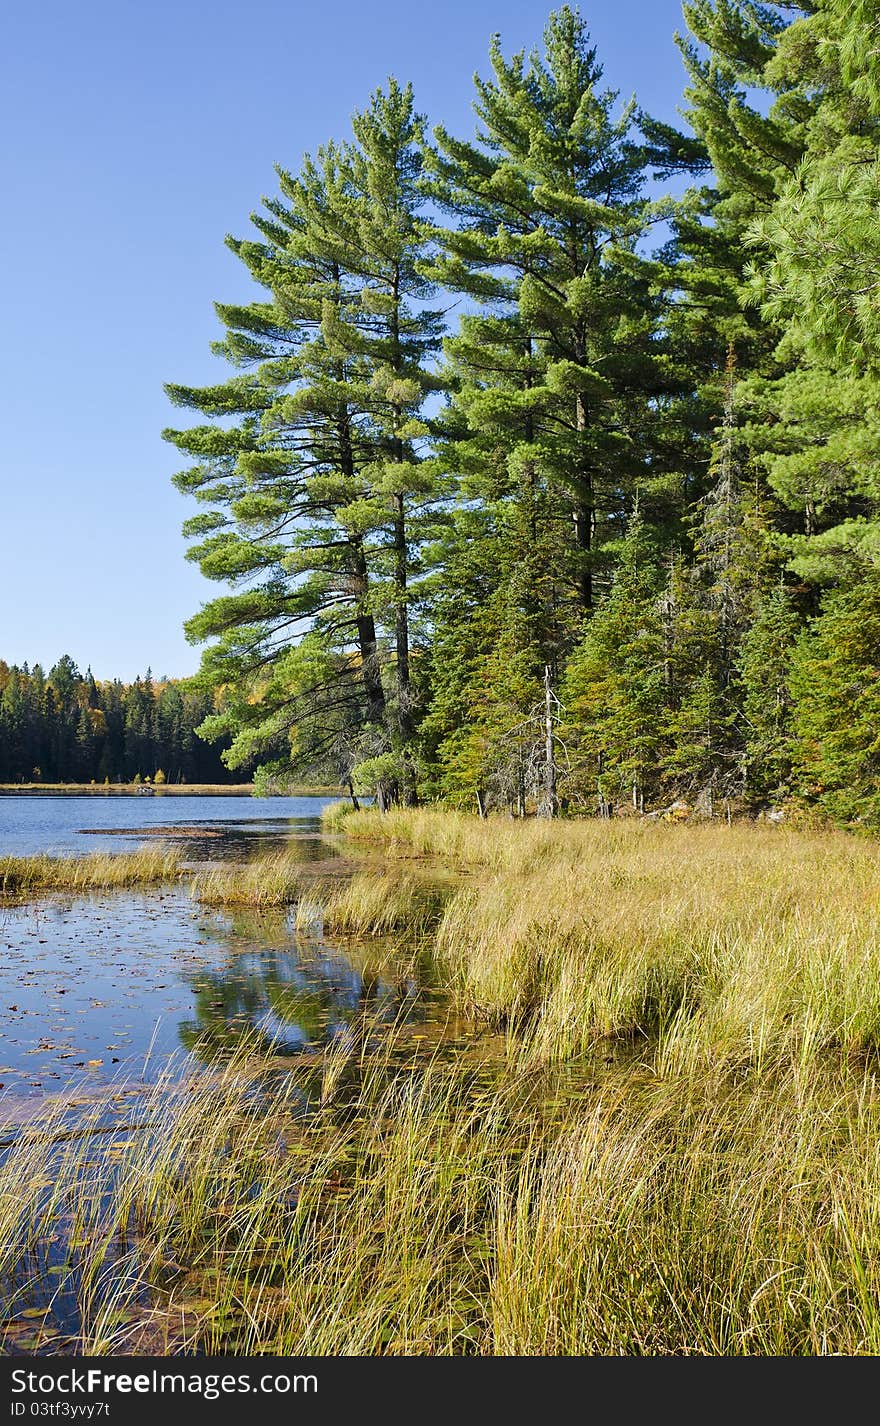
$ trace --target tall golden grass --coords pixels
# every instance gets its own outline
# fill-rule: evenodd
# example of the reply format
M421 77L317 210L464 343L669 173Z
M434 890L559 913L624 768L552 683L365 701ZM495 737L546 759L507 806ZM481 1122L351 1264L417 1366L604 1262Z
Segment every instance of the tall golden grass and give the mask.
M81 857L57 858L44 855L26 857L0 856L0 897L20 896L27 893L55 890L111 889L169 880L178 876L181 868L181 858L177 852L160 845L149 845L130 853L89 854Z
M301 930L316 925L328 931L351 935L373 936L395 931L419 933L438 920L441 894L432 882L392 869L355 870L350 876L329 880L313 874L307 865L280 852L240 865L220 865L198 872L191 882L191 893L204 904L235 907L240 906L265 909L296 905L296 924Z
M25 1128L0 1163L0 1278L17 1285L10 1316L58 1293L77 1300L77 1351L309 1354L878 1354L880 1346L880 871L873 844L840 836L770 828L488 821L430 811L346 816L345 827L387 854L383 867L360 866L348 883L290 882L299 922L358 934L400 932L432 957L459 1003L509 1029L507 1058L490 1063L418 1056L415 1038L389 1034L384 1058L369 1024L335 1042L307 1068L281 1076L243 1050L218 1072L160 1085L140 1101L136 1124L98 1153L87 1132L104 1124L98 1104L79 1138L58 1140L64 1121ZM40 1247L60 1232L73 1242L68 1258L45 1285ZM229 874L262 887L268 870L250 866ZM611 1056L610 1036L628 1037L622 1055ZM463 873L429 885L446 863Z
M792 1050L808 1057L830 1050L857 1055L880 1046L880 861L874 844L839 833L810 833L773 827L671 826L639 822L490 822L430 809L411 812L349 814L344 824L352 837L382 842L387 857L437 857L472 871L448 900L436 933L435 949L457 996L492 1021L529 1033L536 1053L551 1058L582 1053L604 1035L662 1036L669 1072L704 1063L769 1061Z
M284 851L264 855L246 863L234 865L223 863L203 869L194 876L190 884L191 894L205 904L270 908L290 905L296 900L302 887L303 863Z
M320 1108L305 1120L298 1114L295 1079L264 1081L260 1066L240 1058L216 1078L161 1087L140 1106L139 1127L99 1159L83 1138L52 1146L45 1127L25 1131L0 1168L0 1274L18 1285L18 1309L36 1300L35 1251L63 1224L75 1244L49 1290L74 1296L81 1321L74 1349L88 1353L455 1354L876 1354L880 1347L880 1104L872 1076L816 1075L793 1062L773 1076L659 1078L645 1065L587 1080L567 1096L536 1073L511 1068L495 1083L452 1065L353 1067L339 1046L325 1057Z
M324 930L359 935L379 935L394 931L416 934L423 932L437 920L443 896L442 889L413 876L399 873L393 868L389 871L384 870L356 871L349 877L324 893L321 904Z

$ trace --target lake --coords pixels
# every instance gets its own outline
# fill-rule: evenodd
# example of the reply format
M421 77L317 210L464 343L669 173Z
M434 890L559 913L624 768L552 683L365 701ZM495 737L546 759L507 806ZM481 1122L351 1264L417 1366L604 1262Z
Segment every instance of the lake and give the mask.
M254 798L236 796L84 795L0 795L0 855L28 856L43 853L68 856L97 851L131 850L166 828L202 828L207 835L202 839L189 838L193 859L243 858L256 847L280 846L291 837L317 835L322 808L339 799L325 796Z
M301 1118L319 1109L324 1091L321 1051L331 1045L341 1050L351 1082L390 1037L411 1036L414 1045L452 1032L445 996L434 988L429 966L400 947L376 948L324 935L319 905L297 926L296 907L263 910L206 907L193 897L185 877L166 884L113 891L55 892L0 904L0 1172L32 1134L48 1136L43 1171L28 1181L35 1215L71 1154L81 1154L86 1191L107 1207L109 1182L135 1133L152 1133L151 1122L172 1083L186 1076L190 1091L215 1078L218 1070L240 1048L257 1051L262 1069L254 1086L253 1113L284 1082L287 1110ZM313 890L350 872L336 841L321 837L320 811L333 797L264 798L171 796L13 796L0 798L0 855L126 851L158 836L179 841L187 860L246 859L262 850L282 846L305 867ZM82 1240L76 1217L64 1208L22 1261L0 1273L0 1354L75 1349L89 1318L90 1280L81 1273ZM120 1239L102 1265L95 1301L122 1291L134 1266ZM155 1305L152 1289L137 1290L136 1309L148 1319Z
M10 1102L83 1092L89 1097L124 1081L129 1087L153 1082L176 1059L181 1069L191 1056L208 1064L234 1050L243 1038L272 1055L291 1056L346 1036L366 1014L374 1025L423 1015L426 1009L410 976L374 971L325 939L318 923L305 933L294 930L292 912L221 912L198 905L181 886L78 895L55 894L0 908L0 1121L9 1112Z
M366 1013L376 1023L423 1014L415 984L374 974L324 938L320 923L297 933L291 913L220 912L201 906L180 884L115 892L45 894L0 906L0 1117L15 1102L80 1092L92 1094L119 1082L149 1083L172 1062L210 1061L230 1051L245 1035L276 1055L292 1055L334 1040ZM320 812L333 798L150 797L0 796L0 856L125 851L159 835L180 839L188 860L244 859L258 851L281 846L320 875L341 873L337 850L320 837Z

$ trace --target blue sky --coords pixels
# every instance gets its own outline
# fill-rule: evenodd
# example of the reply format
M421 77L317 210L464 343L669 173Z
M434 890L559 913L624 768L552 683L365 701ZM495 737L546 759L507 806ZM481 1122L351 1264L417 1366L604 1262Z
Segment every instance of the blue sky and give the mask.
M0 225L0 430L0 659L51 665L65 651L100 677L192 673L200 655L183 637L182 620L219 591L185 561L180 525L192 507L169 483L178 460L159 432L183 417L165 401L163 381L218 381L226 369L208 351L219 330L212 303L248 296L247 276L222 243L225 232L245 233L248 215L273 188L273 163L295 168L302 155L330 137L346 137L349 116L389 74L414 82L419 109L458 133L470 133L473 72L486 73L488 36L500 30L507 53L538 42L551 0L448 0L440 5L401 0L286 0L135 0L46 0L6 9L0 70L2 221ZM679 0L587 0L582 5L609 82L659 116L674 120L685 78L672 33L682 25Z

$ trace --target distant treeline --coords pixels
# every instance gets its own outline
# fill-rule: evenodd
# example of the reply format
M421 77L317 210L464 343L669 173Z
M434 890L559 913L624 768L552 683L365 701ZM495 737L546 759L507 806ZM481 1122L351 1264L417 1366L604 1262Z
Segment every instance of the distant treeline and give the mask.
M221 783L241 780L240 773L233 777L221 761L222 743L207 744L198 737L196 729L215 708L215 697L180 680L154 681L150 671L130 683L95 680L90 671L82 674L67 654L46 675L40 665L11 667L0 658L0 782L70 782L156 780L178 783Z

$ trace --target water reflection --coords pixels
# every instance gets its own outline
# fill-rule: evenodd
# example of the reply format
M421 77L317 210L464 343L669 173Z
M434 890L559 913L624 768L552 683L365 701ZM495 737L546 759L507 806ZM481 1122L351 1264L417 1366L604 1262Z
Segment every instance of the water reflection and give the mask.
M179 1026L180 1041L187 1050L208 1061L236 1049L245 1037L267 1053L291 1055L329 1043L369 1020L370 1025L405 1021L420 1013L418 983L402 966L396 978L365 965L357 969L348 956L320 941L310 941L293 935L293 944L284 949L251 947L233 950L228 963L213 971L196 973L189 980L193 995L194 1016Z
M294 913L212 912L198 906L182 888L50 898L0 911L0 1064L1 1118L7 1117L10 1099L97 1090L122 1079L149 1083L165 1072L182 1073L189 1054L205 1064L232 1051L247 1037L275 1056L300 1054L362 1031L363 1022L376 1026L424 1017L431 1007L431 963L405 947L336 944L315 925L305 934L295 929Z
M319 833L321 810L336 799L316 796L263 799L227 796L181 796L161 794L153 797L121 796L0 796L0 852L20 856L46 853L67 856L91 852L130 851L148 838L163 837L175 829L184 829L187 840L195 838L199 856L245 858L257 846L286 846L289 839Z

